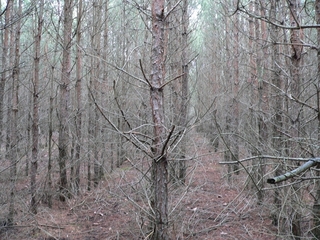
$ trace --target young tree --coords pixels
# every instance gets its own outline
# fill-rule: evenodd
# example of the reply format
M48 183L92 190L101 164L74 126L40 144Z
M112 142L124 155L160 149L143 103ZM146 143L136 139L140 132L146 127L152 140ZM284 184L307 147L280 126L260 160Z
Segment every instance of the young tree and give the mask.
M21 25L22 1L23 0L19 0L15 9L18 19L15 30L11 36L11 38L14 48L11 48L13 52L9 54L13 57L12 80L11 90L9 100L11 100L10 112L8 113L9 121L9 126L10 130L7 134L7 143L9 146L9 151L8 155L10 159L10 199L9 208L8 225L11 226L13 225L14 214L15 210L15 202L16 188L15 190L17 171L18 133L17 134L18 123L19 97L18 93L19 93L20 62L20 47ZM14 37L14 42L12 41Z
M65 0L63 10L64 17L63 24L63 49L62 66L60 88L59 115L59 141L58 145L59 149L59 157L60 185L60 200L65 201L67 194L68 185L67 172L67 162L69 158L68 153L69 134L68 127L69 105L70 78L71 68L71 58L72 36L72 24L73 16L72 18L73 8L73 0Z
M151 57L150 93L150 99L152 111L153 127L154 133L152 147L153 154L152 165L152 189L154 196L152 200L151 205L154 215L152 239L155 240L165 240L169 239L168 226L169 228L168 215L168 169L167 148L168 138L165 124L163 87L165 75L165 69L164 54L166 50L165 41L165 28L166 24L165 13L165 0L152 0L151 4L152 24L151 32L152 34Z
M43 19L43 9L44 1L40 0L38 7L39 9L37 22L36 27L36 34L34 38L34 46L35 50L34 57L34 62L33 85L33 90L32 94L33 98L32 113L33 117L32 118L32 151L31 172L30 186L31 192L31 212L35 214L37 213L36 187L36 178L38 163L39 129L38 131L39 125L39 84L40 64L41 46L41 42Z
M82 0L79 0L78 3L77 19L76 38L76 48L77 52L76 61L76 74L75 97L76 98L75 105L75 152L71 169L71 177L70 181L71 183L71 187L77 195L79 191L80 183L80 161L81 161L80 157L82 140L81 135L82 137L82 59L81 44L82 30L81 26L82 26L83 13Z
M8 76L8 61L9 39L11 24L11 13L13 4L13 0L8 0L7 3L5 13L5 20L4 25L5 27L2 36L2 68L1 72L0 89L0 145L2 145L3 131L4 110L5 92L5 87Z
M180 109L181 109L179 125L184 129L186 129L188 121L188 112L190 99L189 90L189 61L188 57L189 51L189 15L188 6L189 8L188 0L184 0L182 3L182 15L181 20L182 24L181 29L182 27L181 36L181 45L182 49L181 58L181 67L182 71L181 82L182 80L181 87L181 98ZM179 172L178 179L183 182L185 182L186 175L187 169L186 161L187 147L186 137L183 137L180 150L181 149L179 165Z
M313 206L313 222L314 226L313 233L314 237L318 239L320 238L320 182L318 179L315 183L315 186L316 194ZM320 95L320 28L317 28L317 61L316 59L317 65L317 111L318 109L317 116L317 137L318 143L320 140L320 101L319 103ZM320 0L316 0L314 4L316 21L317 24L320 24ZM320 155L320 151L319 150L316 153L318 157ZM317 176L320 176L320 171L317 171ZM318 163L317 169L320 169L320 165Z

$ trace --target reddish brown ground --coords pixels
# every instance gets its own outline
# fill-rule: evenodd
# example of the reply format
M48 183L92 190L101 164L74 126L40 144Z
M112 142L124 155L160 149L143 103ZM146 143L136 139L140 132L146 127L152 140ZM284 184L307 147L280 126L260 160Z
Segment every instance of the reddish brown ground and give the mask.
M257 239L266 240L275 239L275 230L271 223L268 210L264 207L256 205L256 200L244 190L245 175L236 176L232 183L227 183L224 174L226 168L218 163L221 159L221 154L212 152L213 148L205 138L198 136L193 144L194 148L190 147L190 156L196 151L197 158L189 162L194 171L190 167L190 173L185 187L171 188L170 209L175 208L174 212L169 215L172 220L171 229L172 239L213 239L217 240L228 239ZM130 162L126 162L121 168L115 170L112 174L108 175L98 188L94 190L73 198L64 203L55 200L52 210L44 204L39 207L39 214L35 217L27 214L23 211L17 210L17 225L14 229L5 231L0 235L0 239L75 239L83 240L106 239L149 239L140 230L146 231L147 225L145 216L132 202L136 203L143 207L147 206L143 192L139 193L140 187L137 176L137 171L131 166Z

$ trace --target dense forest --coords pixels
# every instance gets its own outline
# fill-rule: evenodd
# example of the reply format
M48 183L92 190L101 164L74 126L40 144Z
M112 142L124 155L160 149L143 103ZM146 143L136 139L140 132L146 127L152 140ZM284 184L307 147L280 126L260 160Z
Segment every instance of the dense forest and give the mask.
M150 239L155 240L178 239L320 239L320 0L229 0L223 1L191 0L0 0L0 32L1 36L0 83L0 239Z

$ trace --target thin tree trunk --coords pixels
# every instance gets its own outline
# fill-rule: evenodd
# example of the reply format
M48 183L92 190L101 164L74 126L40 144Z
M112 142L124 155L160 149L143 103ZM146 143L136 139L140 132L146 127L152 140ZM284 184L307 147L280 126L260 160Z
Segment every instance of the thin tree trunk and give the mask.
M292 78L289 88L293 96L300 96L300 88L301 82L300 77L300 70L302 62L302 50L303 50L301 37L304 30L291 30L291 48L292 52L291 57L291 62L292 64L290 69ZM290 157L300 157L299 148L300 145L299 140L301 129L300 120L302 117L302 113L299 104L294 101L289 101L288 115L291 121L288 127L288 131L293 141L290 142ZM300 185L297 183L295 183L292 188L295 193L293 198L291 198L292 205L291 206L290 215L292 216L291 231L296 240L302 238L302 231L300 222L301 220L301 214L298 210L298 206L294 204L300 199L296 199L301 197ZM301 8L300 7L299 1L295 0L288 1L291 14L291 25L296 26L301 24L300 15Z
M99 138L100 127L99 118L100 114L97 108L94 108L94 133L93 140L95 144L93 149L94 153L94 177L93 181L94 183L94 187L97 187L101 177L100 170L100 165L101 167L99 156L100 144L101 140ZM94 6L94 14L95 18L94 20L93 45L95 53L100 58L101 46L101 23L102 25L101 17L103 8L102 7L102 0L96 2ZM94 69L95 69L93 73L94 77L93 82L94 91L97 95L97 99L100 92L100 85L99 81L101 72L100 65L100 61L96 59L94 61Z
M82 96L81 98L82 90L82 86L81 82L82 78L82 57L80 45L81 43L81 34L82 12L82 0L79 0L78 4L77 23L77 33L76 37L77 47L76 70L76 83L75 87L76 95L76 109L75 118L76 140L75 146L74 165L74 170L72 178L73 180L72 187L75 193L78 194L80 185L80 163L81 143L82 143L81 139L82 131L81 132L82 126Z
M54 90L53 84L54 80L53 74L54 76L54 67L52 67L52 75L50 81L50 86L51 92L49 102L49 119L48 140L48 156L47 175L47 176L46 196L49 208L52 208L52 193L51 195L52 187L52 147L53 127L53 112L54 108L53 104L54 98L53 94Z
M315 183L316 195L313 207L313 222L314 226L313 233L315 239L320 239L320 180L315 180ZM320 142L320 28L317 28L317 47L318 45L317 52L317 107L318 113L317 111L318 117L317 115L318 124L317 128L318 134L318 142ZM315 11L316 23L320 25L320 0L315 0ZM316 171L316 172L319 178L320 176L320 171ZM317 169L319 170L320 168L320 164L318 164ZM319 149L317 153L319 157L320 152Z
M180 126L186 129L188 114L189 90L189 73L188 58L187 60L188 54L188 30L189 26L188 5L188 0L184 0L182 3L182 33L181 41L182 51L181 57L182 69L182 76L181 101L181 105L180 110L181 108L180 119ZM187 167L185 159L186 159L187 142L186 141L187 138L183 138L181 144L181 155L179 163L179 172L178 179L183 183L185 182Z
M18 140L17 132L18 120L18 106L19 98L18 98L20 67L20 48L21 22L20 18L22 10L22 0L19 0L17 13L18 19L16 26L14 46L14 62L12 74L12 92L11 101L12 99L11 108L11 115L10 122L11 132L10 130L11 138L9 143L10 145L10 159L11 163L10 174L11 189L10 196L9 210L8 225L11 226L13 225L15 208L15 186L17 170L17 162Z
M60 91L59 114L60 119L59 130L59 162L60 184L60 201L65 201L67 194L68 183L67 176L67 172L66 165L69 158L68 155L68 141L69 143L68 129L69 91L70 80L71 62L71 51L72 17L72 11L73 13L72 4L73 0L65 0L64 3L63 14L64 12L63 33L63 47L62 68L62 72L60 86Z
M54 120L53 116L54 106L54 100L56 96L56 91L54 83L55 82L55 78L54 76L57 62L53 62L51 65L50 74L50 89L49 104L48 125L48 163L47 167L46 186L45 195L46 193L46 200L49 208L52 208L52 186L53 188L52 179L52 172L53 150L53 146ZM56 43L54 49L54 54L55 52L53 59L57 59L56 55L58 51L59 42L60 36L60 31L62 16L59 16L57 27L56 38ZM49 61L48 64L50 65Z
M232 152L232 161L237 161L239 158L239 141L237 136L239 123L239 101L238 97L240 80L239 75L239 50L240 46L239 41L239 35L240 31L239 29L240 25L239 23L240 19L239 14L236 13L235 16L233 32L233 39L234 53L232 65L233 71L233 77L234 81L231 83L233 87L233 98L231 103L233 114L232 112L231 125L232 141L230 147L230 148ZM239 164L234 164L233 167L233 171L235 174L239 174Z
M168 220L168 164L165 146L165 141L166 129L164 123L165 116L164 115L164 103L163 86L165 75L164 55L165 51L165 21L166 21L164 12L165 4L165 0L153 0L151 4L152 24L151 68L150 94L151 100L152 116L154 127L154 133L153 150L154 156L152 166L152 185L154 194L154 198L152 203L153 211L155 215L152 238L154 240L168 240L169 236L168 229L169 225Z
M259 45L256 45L258 52L257 60L256 61L257 72L258 80L257 78L258 98L258 110L260 113L258 117L258 133L259 141L262 145L262 150L264 150L266 144L263 144L264 140L268 142L268 131L267 126L264 120L263 114L268 113L268 88L267 84L260 79L265 79L265 69L263 60L267 54L266 49L260 49ZM258 193L258 204L262 203L264 197L264 193L262 189L264 188L264 184L263 177L265 174L265 159L259 159L258 175L259 180L258 185L260 190ZM255 18L256 39L262 39L261 45L264 45L267 41L267 36L266 23ZM262 16L266 15L264 10L262 6L258 7L258 1L256 1L256 12ZM259 28L259 21L261 24L261 28Z
M225 23L225 38L226 58L226 64L224 67L224 71L226 78L228 78L232 79L232 75L230 71L231 67L231 63L230 58L231 60L230 51L231 53L230 44L230 39L229 35L230 27L230 18L226 16ZM224 161L231 161L231 152L229 148L231 141L230 133L231 123L231 119L230 115L231 113L229 109L227 109L225 119L225 132L227 133L224 137L223 141L225 145L224 156ZM232 169L232 165L228 163L227 170L227 178L229 182L231 179ZM227 79L224 80L227 81Z
M112 151L111 147L108 142L109 137L108 136L108 132L105 124L102 124L101 129L102 127L102 137L103 141L102 146L102 162L100 166L100 177L104 177L104 167L106 163L106 159L110 159L110 169L112 172L113 164L113 156L108 156L107 150L108 151ZM103 33L103 41L102 58L106 60L107 59L108 51L108 23L109 9L108 5L110 1L106 0L104 2L105 9L104 7L104 20L105 18ZM108 96L108 66L106 62L104 61L102 66L103 76L102 92L102 96L107 96ZM101 103L103 107L107 107L108 103L108 98L104 98L102 97L101 99Z
M283 148L282 147L283 144L281 140L282 134L282 114L281 116L282 108L282 98L277 90L274 90L273 95L274 96L271 103L273 110L274 108L273 119L272 139L273 138L272 146L279 156L281 156ZM279 38L279 29L275 26L271 25L270 28L271 28L270 32L271 42L273 43L271 56L273 76L272 77L272 84L281 90L281 78L280 74L281 70L278 63L279 59L279 47L276 43L278 42ZM274 201L275 209L272 215L272 220L274 225L281 227L282 223L282 217L278 215L281 213L282 199L280 194L280 190L277 188L274 192ZM270 16L272 19L276 19L278 8L278 1L274 0L271 3ZM276 170L275 174L278 175L282 174L282 166L278 166Z
M0 148L1 150L3 139L3 123L4 115L5 87L7 79L8 63L8 53L9 45L10 25L9 27L10 21L12 8L13 4L13 0L8 0L5 15L5 27L3 32L2 59L2 68L0 84Z
M43 14L43 0L39 1L39 9L37 25L37 32L35 36L35 46L34 67L33 90L33 106L32 110L33 114L32 127L32 150L31 173L30 185L31 193L31 204L30 209L32 213L37 214L36 187L36 178L38 163L38 156L39 134L38 128L39 126L39 97L38 99L39 91L39 82L40 64L41 38L42 34Z

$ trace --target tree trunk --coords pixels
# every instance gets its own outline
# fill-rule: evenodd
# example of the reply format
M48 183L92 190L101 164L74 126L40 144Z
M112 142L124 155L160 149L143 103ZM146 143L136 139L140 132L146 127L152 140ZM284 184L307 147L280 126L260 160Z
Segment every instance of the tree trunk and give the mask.
M152 17L152 31L151 62L150 101L151 99L152 116L154 127L153 152L154 156L152 166L152 185L154 194L154 198L152 203L153 211L155 215L153 229L152 240L165 240L169 239L168 226L168 165L166 151L164 143L165 141L166 129L164 123L164 103L163 86L165 75L164 55L166 46L165 45L165 17L164 10L165 0L153 0L151 9Z
M265 146L269 144L264 144L265 141L269 142L268 137L268 130L267 125L264 120L264 115L269 112L268 105L268 93L269 95L268 85L261 79L265 79L266 74L265 73L265 66L264 68L265 63L263 60L267 54L266 49L260 49L259 44L256 45L258 52L256 63L257 71L258 80L257 78L258 98L258 107L259 115L257 120L258 122L258 133L259 143L261 143L261 148L263 152L266 148ZM266 169L265 164L265 159L259 159L258 176L259 181L258 184L260 190L258 193L258 204L262 203L264 197L264 193L262 189L264 188L264 184L263 177L265 174ZM267 36L268 34L266 28L266 22L260 21L261 26L259 29L259 20L255 19L256 39L262 39L262 44L265 44L267 41ZM265 16L265 11L263 7L258 5L258 1L256 1L256 12L262 16Z
M234 53L232 63L232 69L233 77L232 75L233 82L231 82L232 90L233 90L232 95L231 104L232 108L231 127L231 139L232 137L231 145L228 147L232 150L231 154L232 158L231 161L237 161L239 158L239 142L237 134L238 134L239 122L239 99L238 99L240 84L239 71L240 73L239 66L239 57L240 51L239 53L240 44L239 39L240 29L239 31L240 26L239 22L241 18L237 12L234 17L235 17L233 29L232 34ZM233 171L235 174L239 174L239 164L233 164ZM237 2L237 0L234 1Z
M67 194L67 189L68 185L66 164L69 158L68 155L68 144L69 140L68 133L68 120L69 88L70 82L71 60L71 51L72 17L72 11L73 13L72 4L73 0L65 0L64 3L63 14L64 12L63 33L63 45L62 68L62 72L60 86L60 91L59 114L60 119L59 130L59 162L60 184L60 201L65 201Z
M313 207L313 222L314 226L313 233L315 239L320 239L320 180L315 180L316 195L315 200ZM317 128L318 134L318 142L320 142L320 28L317 28L317 47L318 45L317 52L317 72L318 70L317 77L317 110L318 110L317 114L318 114L317 118L318 124ZM315 11L316 23L320 25L320 0L316 0L315 3ZM320 171L316 171L316 172L319 178L320 176ZM320 152L318 149L317 154L319 157ZM320 164L318 164L317 168L320 169Z
M7 79L8 63L8 54L9 44L10 24L11 12L12 10L13 0L8 0L5 15L5 29L3 30L2 51L2 68L0 84L0 149L1 149L3 141L3 123L4 115L5 87Z
M181 60L181 64L182 74L181 78L182 84L181 88L180 117L179 125L184 129L187 127L188 109L189 103L189 77L188 54L188 46L189 40L188 42L189 34L188 36L189 20L188 9L189 3L188 5L188 0L184 0L182 3L182 20L181 18L182 25L181 48L182 46ZM178 178L183 184L185 181L187 168L186 161L187 142L186 141L187 138L184 137L181 142L180 151L180 157L178 166L179 172Z
M288 88L293 96L300 96L301 77L300 71L302 63L302 49L303 51L302 42L302 38L303 30L291 30L291 38L290 36L291 44L291 68L290 66L291 77ZM292 140L290 142L290 157L300 157L300 140L301 126L300 121L303 117L302 109L299 104L294 101L288 101L288 114L289 118L288 132ZM300 222L301 220L301 214L297 205L296 204L302 196L300 189L301 187L299 183L295 183L292 188L293 192L294 190L293 198L290 199L292 203L289 215L290 214L292 216L291 231L293 235L296 239L300 239L302 236L302 231ZM288 1L291 14L290 13L291 26L297 26L301 24L300 14L301 8L299 1L295 0Z
M271 52L272 69L273 73L272 78L272 84L278 88L273 91L273 96L272 100L271 105L274 110L272 122L273 123L272 136L273 140L272 145L277 155L282 156L283 144L282 139L282 109L282 98L277 89L281 89L281 78L280 74L281 70L278 63L279 59L279 46L276 44L279 40L279 29L275 26L271 24L270 36L272 44L272 54ZM274 190L274 204L275 208L272 216L273 224L277 226L282 224L282 217L278 215L281 212L282 200L279 188ZM276 19L277 14L279 6L278 5L278 1L274 0L271 3L270 16L272 19ZM282 175L282 166L278 166L275 175Z
M39 134L38 128L39 126L39 84L40 62L41 38L42 34L43 14L43 6L44 2L41 0L39 3L39 12L37 24L36 29L37 27L37 32L34 39L35 43L34 67L33 86L33 103L32 112L33 116L32 123L32 150L31 173L30 185L31 193L31 204L30 209L32 213L37 214L36 187L36 178L38 163L38 156Z
M18 107L19 100L18 96L19 88L20 63L20 43L21 27L21 23L20 18L22 10L22 0L19 0L17 12L18 20L15 33L14 50L12 54L9 55L14 55L14 62L12 74L11 110L10 117L10 133L11 137L9 142L10 148L10 159L11 163L10 174L10 197L9 210L8 225L11 226L13 225L14 214L15 210L14 203L15 205L15 186L17 170L17 152L19 148L18 145L17 127L18 127Z
M82 12L82 0L78 1L77 24L77 31L76 38L77 46L76 69L76 78L75 93L76 97L75 110L76 108L75 117L75 153L73 158L73 162L72 166L74 167L74 171L72 171L72 183L71 181L72 190L77 194L79 193L80 183L80 158L82 139L81 141L82 130L81 132L82 126L82 96L81 98L82 90L82 86L81 82L82 78L82 57L80 45L81 45L81 34Z

